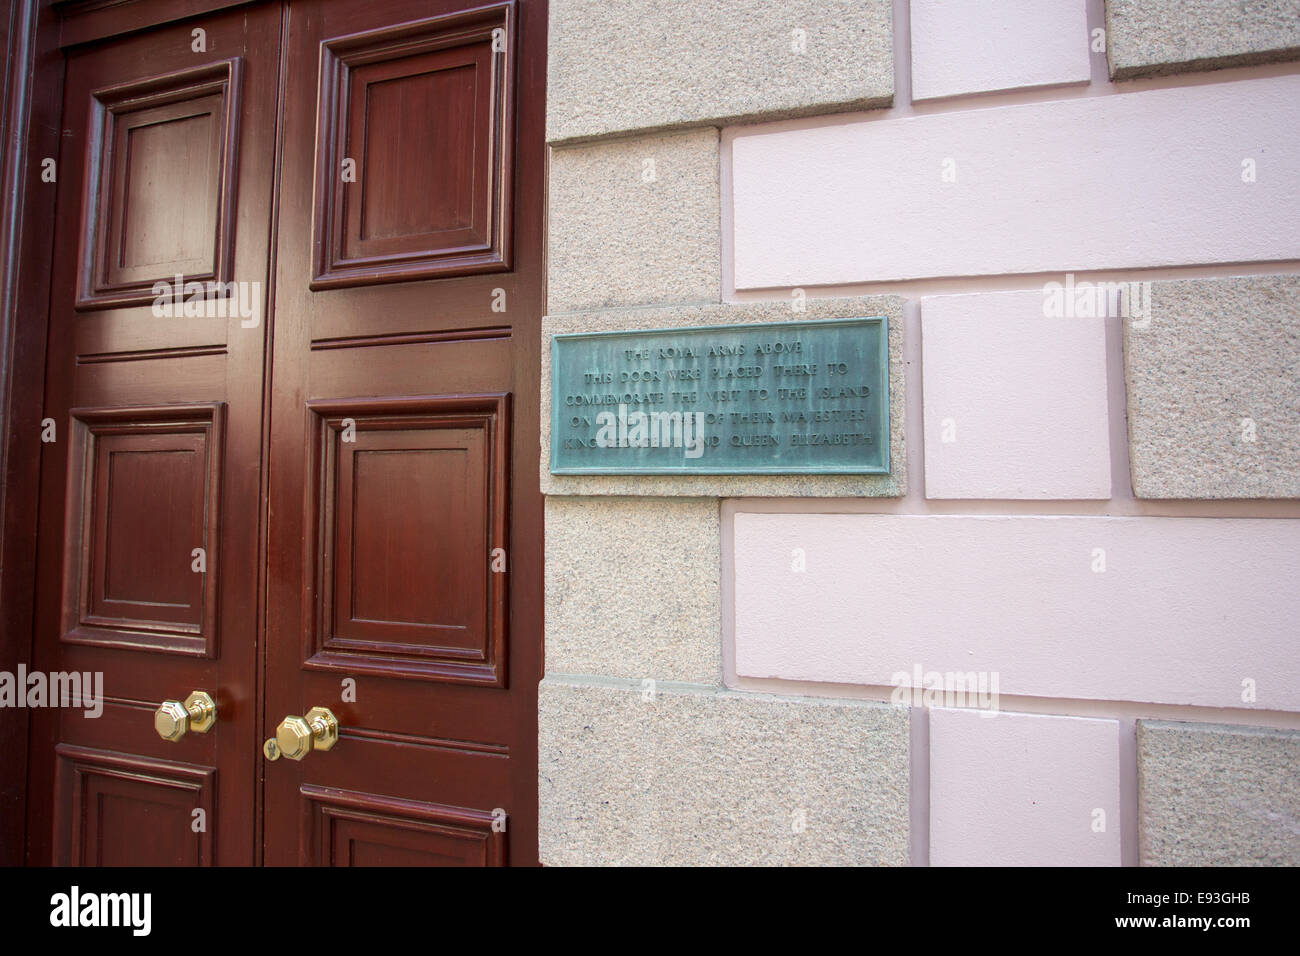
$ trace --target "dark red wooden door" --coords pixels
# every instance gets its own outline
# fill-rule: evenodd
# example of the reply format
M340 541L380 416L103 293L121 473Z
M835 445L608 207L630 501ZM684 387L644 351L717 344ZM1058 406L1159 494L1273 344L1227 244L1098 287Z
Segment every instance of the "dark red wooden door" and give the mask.
M538 365L542 286L542 233L545 4L406 1L371 4L327 0L290 19L275 297L265 735L271 738L282 718L325 706L339 719L337 746L265 765L265 861L270 864L488 864L536 862L536 685L540 675L542 531L538 482Z
M58 429L42 460L37 665L48 671L103 671L107 704L100 719L71 710L41 710L34 719L28 859L78 863L491 864L536 862L536 685L541 673L541 500L538 488L538 363L543 284L545 2L473 5L462 2L325 0L247 5L77 49L68 53L45 410ZM272 760L262 750L284 719L328 707L340 726L336 746ZM217 700L216 726L165 742L154 729L156 707L204 690ZM156 282L222 282L207 314L159 315Z
M44 410L49 441L43 447L38 559L36 668L46 673L102 674L103 710L97 718L78 706L33 710L28 838L29 860L84 864L252 863L259 758L251 743L258 730L258 530L266 299L269 271L280 9L272 4L205 16L199 44L190 24L168 26L67 53ZM167 742L155 731L155 710L163 700L183 701L194 690L211 694L219 712L215 727Z

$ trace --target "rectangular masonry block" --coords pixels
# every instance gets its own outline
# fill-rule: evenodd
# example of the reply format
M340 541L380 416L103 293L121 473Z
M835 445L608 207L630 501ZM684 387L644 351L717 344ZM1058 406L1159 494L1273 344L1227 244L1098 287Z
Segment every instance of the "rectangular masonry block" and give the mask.
M1121 862L1119 727L1115 720L1009 713L986 716L976 710L937 708L930 712L930 865L939 866L1118 866Z
M1085 0L910 0L910 21L913 100L921 100L984 92L1088 82L1090 77L1089 42Z
M1106 499L1111 491L1108 419L1105 319L1101 317L1071 318L1047 317L1042 291L925 297L922 303L926 494L927 498Z
M546 504L546 664L549 673L594 674L639 679L715 682L720 678L719 509L717 500L618 498L548 498Z
M718 130L703 129L552 150L550 163L548 257L548 300L550 312L650 303L717 301L720 296L720 231Z
M1125 355L1130 462L1134 493L1141 498L1300 498L1300 275L1152 282L1150 317L1128 319L1125 324Z
M1300 59L1300 2L1296 0L1106 0L1107 51L1112 79L1120 79Z
M1300 865L1300 731L1241 726L1161 721L1137 722L1141 864L1151 866L1295 866Z
M887 106L893 98L892 0L694 0L665 4L656 0L550 0L546 129L550 143L633 131L776 118Z
M1300 656L1295 653L1296 622L1300 619L1300 590L1294 585L1300 561L1300 519L738 513L734 517L736 671L740 676L883 686L916 684L915 672L985 676L1000 694L1300 711Z
M1300 74L889 119L867 119L812 128L737 134L732 145L735 288L770 289L933 277L1042 273L1300 258L1300 190Z
M548 677L539 687L539 837L541 861L547 865L906 865L909 858L909 768L910 724L908 708L860 702L744 694L693 685L596 684Z

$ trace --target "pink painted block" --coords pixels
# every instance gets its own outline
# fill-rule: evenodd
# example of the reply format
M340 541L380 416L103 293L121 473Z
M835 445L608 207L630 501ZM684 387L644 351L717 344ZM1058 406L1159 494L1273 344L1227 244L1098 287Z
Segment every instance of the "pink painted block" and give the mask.
M1119 728L1116 720L1003 713L989 719L971 710L937 709L930 712L930 864L936 866L1117 866L1121 864Z
M734 639L736 672L741 676L889 687L907 682L917 666L923 671L997 674L999 694L1300 711L1300 656L1295 648L1300 618L1300 519L741 513L734 516Z
M1090 78L1089 45L1085 0L910 0L910 20L913 100L1018 88L1087 82Z
M1105 318L1045 318L1043 294L1037 291L930 297L922 299L923 378L925 437L925 494L930 499L1106 499L1111 493L1105 328Z
M742 290L959 276L1040 273L1300 259L1300 74L896 118L841 120L813 128L738 133L731 146L735 287ZM1242 182L1243 162L1255 163L1255 182Z

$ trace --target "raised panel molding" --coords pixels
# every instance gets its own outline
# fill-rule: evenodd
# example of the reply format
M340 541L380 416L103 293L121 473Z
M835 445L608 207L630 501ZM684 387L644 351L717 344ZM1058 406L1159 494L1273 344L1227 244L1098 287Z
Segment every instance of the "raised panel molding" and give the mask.
M87 136L76 308L89 309L152 304L154 283L164 281L171 285L178 274L186 282L230 284L233 273L233 246L241 59L236 58L99 90L93 94Z
M311 288L316 289L503 271L510 269L515 67L515 6L512 1L328 40L321 47L314 207L315 258ZM344 181L344 160L355 163L355 181ZM426 119L414 127L404 119L415 112Z
M55 861L78 866L147 865L157 866L212 865L215 827L215 768L59 743L55 749L58 760L56 790ZM194 809L203 809L207 825L197 834L192 826Z
M67 489L61 638L63 642L214 658L217 652L220 504L220 477L222 468L224 403L190 405L72 409ZM206 572L192 571L194 548L205 550Z
M491 812L308 785L301 785L305 817L304 844L300 849L301 862L306 865L343 866L420 866L441 865L464 866L504 866L506 859L505 829L507 820L503 815L495 818Z
M307 560L313 568L316 593L305 595L304 667L504 687L506 679L507 621L506 571L492 571L493 553L508 557L507 539L510 402L507 394L309 402L313 485L309 498Z

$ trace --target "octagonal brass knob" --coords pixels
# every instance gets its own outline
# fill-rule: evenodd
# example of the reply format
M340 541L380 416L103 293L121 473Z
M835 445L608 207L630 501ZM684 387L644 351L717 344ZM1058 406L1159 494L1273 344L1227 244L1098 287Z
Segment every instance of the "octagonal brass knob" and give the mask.
M155 729L164 740L173 741L180 740L187 732L206 733L215 723L217 719L215 702L206 692L194 691L183 702L170 700L162 703L155 713Z
M304 716L287 716L277 727L275 737L267 740L263 747L264 755L272 761L282 756L298 762L313 750L328 751L337 743L339 730L338 721L328 708L314 707Z

